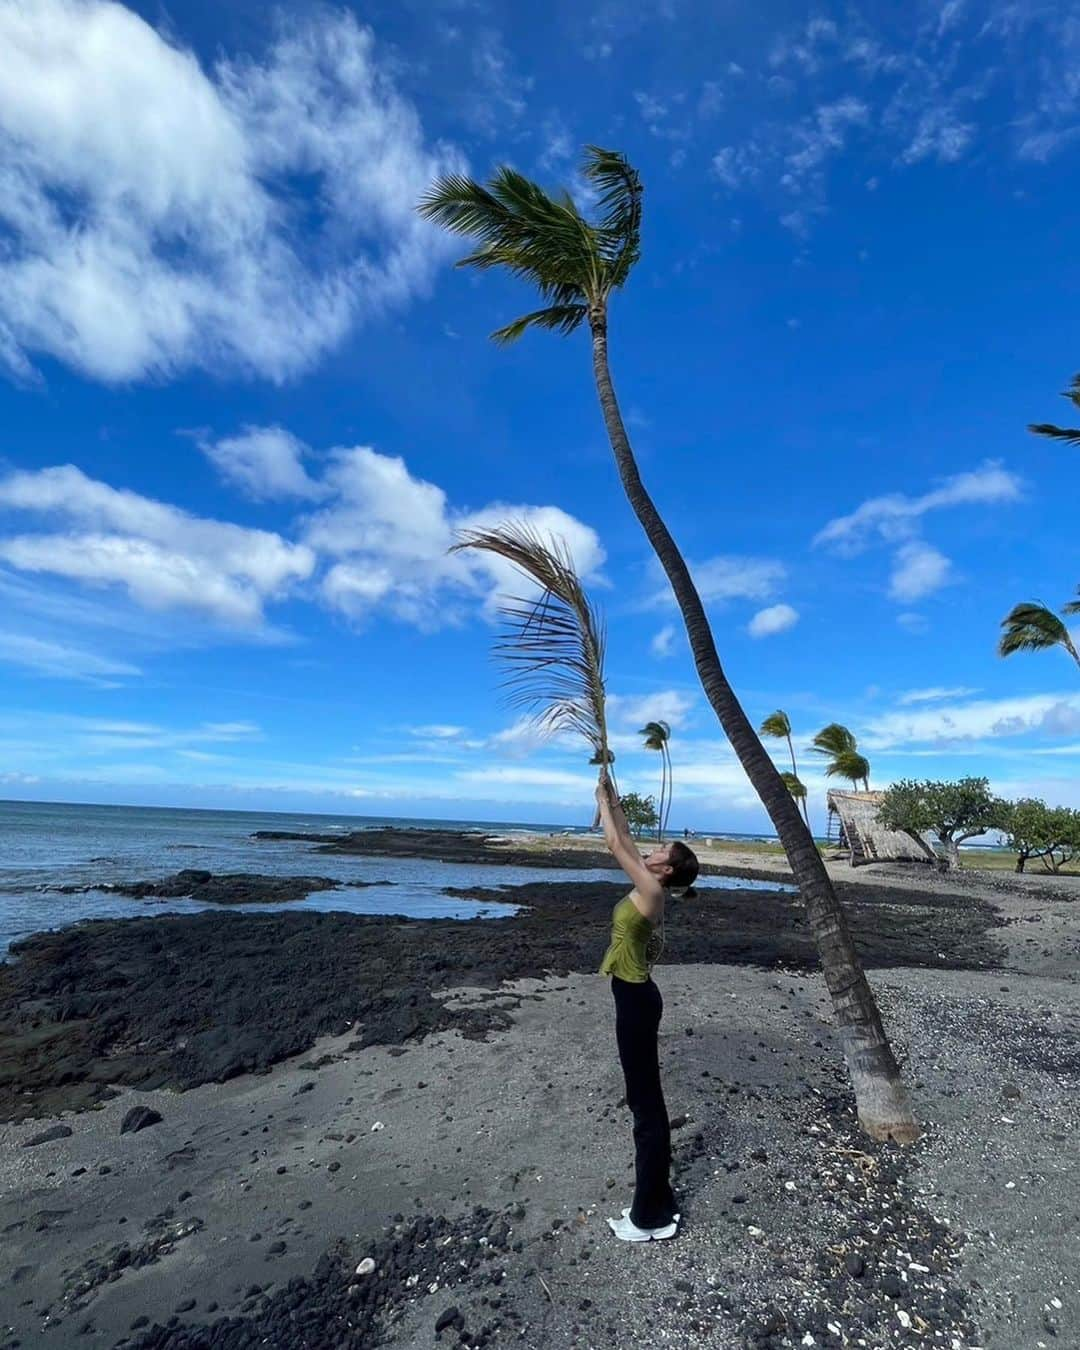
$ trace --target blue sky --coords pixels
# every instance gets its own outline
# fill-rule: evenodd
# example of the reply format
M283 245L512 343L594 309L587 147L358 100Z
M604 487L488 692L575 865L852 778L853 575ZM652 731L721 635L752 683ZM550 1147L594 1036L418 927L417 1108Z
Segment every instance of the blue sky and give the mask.
M658 715L674 725L675 825L756 830L766 822L697 687L681 627L616 479L593 394L586 339L532 335L507 352L486 337L533 299L512 281L453 271L460 248L419 221L412 207L435 173L462 167L481 177L503 161L573 192L580 146L591 141L623 149L641 169L647 190L643 260L612 310L612 365L644 474L698 577L728 671L754 720L785 707L801 749L826 721L849 723L872 762L872 780L985 772L1000 791L1080 805L1080 674L1060 651L1000 661L994 651L1000 617L1020 598L1063 604L1080 581L1075 509L1078 453L1028 436L1026 423L1065 415L1057 393L1080 364L1075 321L1077 170L1080 142L1080 4L961 0L911 5L724 6L669 0L524 6L487 0L324 6L0 0L0 147L0 796L573 822L590 815L588 750L572 743L541 744L501 702L489 652L502 573L445 553L457 527L522 514L566 539L609 617L609 687L622 786L653 790L657 757L637 749L636 727ZM819 822L825 780L803 759Z

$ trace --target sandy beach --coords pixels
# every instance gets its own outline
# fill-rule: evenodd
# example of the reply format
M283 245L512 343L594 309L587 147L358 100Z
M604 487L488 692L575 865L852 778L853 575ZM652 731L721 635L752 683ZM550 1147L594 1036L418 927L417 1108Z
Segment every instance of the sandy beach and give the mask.
M946 1346L953 1350L1080 1345L1080 1191L1073 1147L1080 1116L1080 880L970 873L832 865L926 1134L910 1150L873 1144L858 1132L814 952L795 896L710 888L669 916L667 956L655 975L666 1002L660 1042L683 1220L677 1240L637 1247L614 1242L603 1219L629 1203L632 1151L606 981L593 974L618 886L536 882L496 894L525 906L514 919L466 923L316 914L153 916L99 921L30 940L0 972L0 1254L5 1274L0 1347L484 1346ZM557 860L592 865L596 843L563 837L478 845ZM720 847L700 851L712 868L786 880L783 862ZM134 1106L162 1117L141 1129L120 1132Z

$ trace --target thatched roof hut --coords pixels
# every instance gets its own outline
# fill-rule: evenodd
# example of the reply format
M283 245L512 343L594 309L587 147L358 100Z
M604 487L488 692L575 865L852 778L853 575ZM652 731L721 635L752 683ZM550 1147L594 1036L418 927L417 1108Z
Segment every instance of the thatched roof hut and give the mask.
M885 794L879 791L854 792L832 789L827 792L830 826L834 815L838 817L849 849L852 867L879 861L908 861L930 863L932 859L908 834L883 828L878 819L878 810Z

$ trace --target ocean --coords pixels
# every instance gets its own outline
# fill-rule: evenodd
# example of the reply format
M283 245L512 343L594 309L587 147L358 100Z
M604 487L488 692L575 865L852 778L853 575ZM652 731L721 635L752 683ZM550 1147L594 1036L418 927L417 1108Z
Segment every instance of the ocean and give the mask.
M394 883L355 890L323 891L287 905L291 909L401 915L415 918L498 919L517 912L513 904L484 904L447 895L446 888L512 886L532 881L623 880L620 870L528 868L515 866L450 863L419 859L320 854L303 841L260 841L250 837L259 829L331 833L390 825L484 831L494 834L562 831L562 827L511 823L322 815L315 813L268 813L0 801L0 960L13 942L31 933L94 918L128 917L151 913L191 913L214 906L189 900L135 900L92 889L80 894L58 894L53 888L62 885L89 886L162 877L185 868L221 873L253 872L268 875L322 875L338 880ZM701 884L756 889L763 883L706 877ZM234 916L281 905L225 907Z

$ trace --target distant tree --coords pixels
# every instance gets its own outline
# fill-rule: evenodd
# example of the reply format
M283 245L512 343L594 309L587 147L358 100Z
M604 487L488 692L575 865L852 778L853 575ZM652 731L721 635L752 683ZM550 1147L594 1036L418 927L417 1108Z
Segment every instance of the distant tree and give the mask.
M1027 861L1033 857L1039 858L1047 871L1057 873L1065 865L1080 855L1080 811L1064 807L1050 808L1042 799L1022 799L1006 804L1004 828L1008 845L1018 853L1016 872L1023 872Z
M792 765L791 774L782 771L781 775L795 800L800 804L806 825L810 828L807 803L807 790L798 777L798 770L792 742L790 719L784 710L778 709L764 719L759 728L759 734L773 738L786 740Z
M655 800L651 795L643 797L635 792L628 792L620 797L620 803L628 824L635 835L640 837L643 830L655 827L658 821L658 816Z
M956 781L902 780L886 789L878 813L878 820L887 828L907 833L930 857L935 856L923 837L931 833L943 849L943 862L948 869L960 867L959 845L966 840L1007 825L1007 804L991 794L987 777L967 777Z
M1062 647L1080 667L1080 657L1066 624L1051 610L1040 602L1031 601L1016 605L1002 621L1001 626L1004 631L998 646L998 654L1004 658L1018 651L1044 650L1056 646ZM1080 614L1080 588L1078 588L1078 599L1067 603L1062 608L1061 613L1070 616Z
M863 783L864 790L869 790L870 763L864 756L858 753L856 738L848 728L837 722L828 725L813 738L812 751L831 760L825 770L826 777L838 777L852 781L853 789L857 790L859 782Z
M645 748L659 752L661 756L661 783L657 830L658 841L662 840L670 808L671 782L671 768L669 748L670 732L670 725L663 721L649 721L638 733L644 737Z
M1026 798L1008 803L1002 827L1005 833L1008 847L1017 853L1016 872L1023 873L1028 860L1033 857L1044 857L1053 846L1053 828L1052 813L1046 802L1040 799Z
M1060 440L1075 446L1080 446L1080 428L1064 428L1051 424L1029 424L1028 430L1035 434ZM1080 374L1074 376L1070 388L1062 392L1062 396L1072 403L1076 408L1080 409Z

